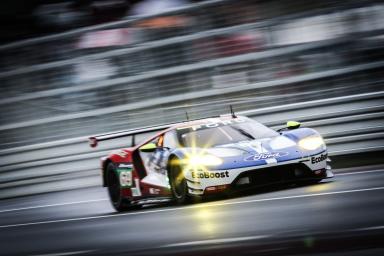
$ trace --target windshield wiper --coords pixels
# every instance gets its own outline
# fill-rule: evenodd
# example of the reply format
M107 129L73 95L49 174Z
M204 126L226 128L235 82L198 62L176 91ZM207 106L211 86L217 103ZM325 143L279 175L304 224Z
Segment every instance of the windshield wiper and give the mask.
M248 138L253 139L255 139L255 137L251 135L251 134L244 130L240 128L234 127L232 125L231 129L232 128Z

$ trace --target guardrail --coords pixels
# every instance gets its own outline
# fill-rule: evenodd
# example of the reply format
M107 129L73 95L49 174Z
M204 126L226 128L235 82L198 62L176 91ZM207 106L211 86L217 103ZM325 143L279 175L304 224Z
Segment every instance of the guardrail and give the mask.
M44 118L35 120L3 125L0 125L0 131L45 124L62 121L84 118L91 116L99 116L111 114L124 111L142 109L150 107L155 107L164 104L168 104L180 102L188 100L211 97L233 93L239 93L254 89L259 89L284 85L309 81L313 80L345 75L356 72L367 71L384 67L384 61L352 66L333 70L324 71L287 78L283 79L252 84L241 85L234 87L207 90L192 92L187 92L183 94L171 96L166 96L155 99L143 100L139 102L130 103L122 105L93 110L86 111L78 113ZM145 76L152 77L152 73ZM199 66L199 68L205 68L200 66ZM128 78L131 80L135 78ZM211 66L215 66L212 63Z
M187 110L211 115L219 112L211 102L224 102L232 99L234 94L239 98L237 108L242 110L255 108L244 100L248 93L255 95L271 89L308 83L305 94L309 95L311 91L320 90L317 84L323 78L322 89L326 90L328 84L339 84L340 77L354 76L351 80L371 79L361 92L374 91L373 81L381 80L380 72L383 68L382 58L374 57L371 51L382 52L383 16L384 5L376 1L350 1L340 4L310 2L306 3L292 1L278 4L279 8L274 8L275 1L238 1L223 0L206 2L152 16L139 17L110 24L86 28L57 35L0 46L1 58L0 80L4 89L0 97L0 104L3 110L0 116L0 148L5 148L73 137L110 130L122 129L148 125L150 120L156 123L163 119L169 122L180 119L180 113L169 114L171 108L188 109L182 105L205 105L204 109L197 107ZM90 32L113 28L135 29L147 34L153 33L160 36L112 47L76 48L82 36ZM165 34L138 26L140 22L156 17L167 17L174 15L185 15L194 21L182 29L174 29L177 33ZM319 36L314 34L302 40L300 29L310 25L319 28ZM248 12L241 14L234 6L245 6ZM313 97L302 97L300 101L305 101ZM39 52L44 46L45 52Z
M81 137L72 139L8 149L0 151L0 198L71 189L101 185L101 179L98 174L99 164L99 158L105 155L113 149L130 146L131 138L122 138L100 143L99 148L89 148L88 143L88 137ZM384 91L338 97L283 105L239 112L238 114L245 115L256 119L275 129L282 127L287 120L297 120L302 122L303 126L313 127L323 134L329 148L331 156L371 151L379 151L384 149L384 128L383 124L384 116ZM145 134L142 138L150 134Z

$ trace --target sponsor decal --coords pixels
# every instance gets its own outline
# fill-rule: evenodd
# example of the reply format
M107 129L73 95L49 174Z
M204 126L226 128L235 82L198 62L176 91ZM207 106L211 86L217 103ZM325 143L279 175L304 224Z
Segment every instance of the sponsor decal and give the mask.
M156 188L149 188L149 193L152 194L160 194L160 189Z
M209 172L205 171L207 172L192 172L192 178L208 179L211 178L225 178L229 177L229 173L228 171L222 172Z
M314 164L321 162L327 159L327 153L323 154L319 155L321 156L313 157L311 159L311 163Z
M128 168L132 169L133 165L131 164L125 164L121 163L116 165L121 168Z
M112 151L112 154L115 154L123 158L125 158L128 154L128 153L122 150L115 150L117 151Z
M194 131L202 129L213 128L218 127L235 124L239 123L243 123L247 121L246 119L236 118L234 119L226 120L210 121L206 122L208 123L203 124L190 126L177 128L177 130L190 129L191 129Z
M272 158L279 158L285 156L289 154L288 152L262 152L264 153L259 153L255 155L248 157L245 159L243 160L248 161L253 161L264 160Z
M131 190L132 196L141 196L142 194L140 188L140 184L139 179L136 178L134 179L135 187L131 187Z

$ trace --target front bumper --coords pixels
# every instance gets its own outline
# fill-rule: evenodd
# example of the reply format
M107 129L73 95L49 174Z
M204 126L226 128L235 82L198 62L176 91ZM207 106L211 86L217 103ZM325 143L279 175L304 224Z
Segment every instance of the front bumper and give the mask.
M248 168L233 169L229 171L225 171L203 172L199 175L194 174L192 179L187 176L187 182L189 193L192 195L204 195L222 192L226 190L241 190L256 187L269 186L275 184L293 183L301 181L319 181L323 179L332 178L333 174L328 164L325 168L315 169L311 169L304 163L299 163L287 163L282 165Z
M292 183L302 181L320 180L333 177L333 173L327 168L316 170L313 171L303 164L289 164L287 165L277 166L254 170L250 170L242 173L230 184L230 189L240 189L252 187L258 187L271 185L275 184Z

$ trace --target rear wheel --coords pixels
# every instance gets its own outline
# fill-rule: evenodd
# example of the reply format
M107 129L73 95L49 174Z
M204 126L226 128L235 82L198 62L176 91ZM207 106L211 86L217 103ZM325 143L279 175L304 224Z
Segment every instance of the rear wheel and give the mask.
M131 208L131 204L130 201L122 196L120 183L119 178L116 172L116 168L114 164L113 163L109 163L107 167L107 179L108 189L110 200L113 206L116 210L120 212L125 211Z
M181 204L185 203L190 202L191 197L188 193L188 189L186 180L183 172L182 167L173 160L172 159L169 171L169 178L173 197L176 202L176 203Z

